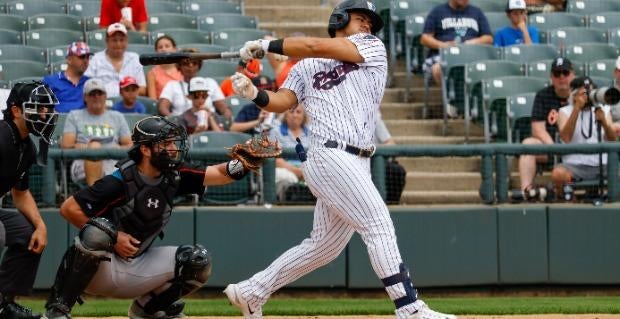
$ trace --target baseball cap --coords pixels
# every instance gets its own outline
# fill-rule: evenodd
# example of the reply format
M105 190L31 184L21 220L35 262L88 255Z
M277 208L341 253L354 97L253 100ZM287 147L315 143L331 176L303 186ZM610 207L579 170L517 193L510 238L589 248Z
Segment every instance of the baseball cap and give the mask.
M193 92L203 91L210 92L208 82L207 84L207 79L202 77L194 77L190 80L188 92L192 93Z
M246 62L242 60L239 61L239 65L243 67L244 68L243 73L250 78L254 78L256 77L260 74L262 67L260 60L256 59L251 59Z
M120 32L126 35L127 35L127 30L125 26L123 24L119 23L112 23L114 24L110 24L107 29L107 35L110 36L117 32Z
M73 42L67 47L66 56L66 57L71 56L77 56L92 55L94 54L90 52L90 49L88 45L84 42Z
M571 61L569 59L562 57L558 57L553 60L551 66L551 71L560 71L565 70L572 71L573 69Z
M506 11L517 10L526 10L527 8L525 2L525 0L508 0L506 8Z
M620 55L617 59L615 65L617 70L618 68L620 71Z
M95 78L91 78L85 82L83 92L86 96L87 95L93 91L99 90L105 93L107 93L104 83L99 79Z
M572 80L570 84L571 91L574 90L578 89L585 86L590 86L590 88L595 88L596 86L592 80L589 77L585 76L583 77L579 77Z
M124 79L123 77L119 83L119 87L121 88L124 88L131 85L139 86L136 79L134 77L130 76L125 76Z
M269 90L273 90L274 88L274 83L272 79L264 75L260 75L252 79L252 83L259 89Z

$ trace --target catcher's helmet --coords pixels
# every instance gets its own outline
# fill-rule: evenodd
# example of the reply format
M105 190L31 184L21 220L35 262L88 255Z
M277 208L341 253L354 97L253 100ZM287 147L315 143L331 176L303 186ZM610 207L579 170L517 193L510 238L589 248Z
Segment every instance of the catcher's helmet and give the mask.
M130 157L136 161L141 160L141 154L139 150L140 145L145 145L151 147L152 151L151 164L161 170L176 169L183 161L188 151L187 140L187 134L184 127L172 122L161 116L151 116L140 120L133 126L132 139L134 145L129 151Z
M57 98L51 89L46 85L39 81L29 81L27 82L19 82L14 85L10 92L6 102L7 108L4 112L6 118L12 118L10 111L10 106L18 106L22 108L22 112L28 128L30 132L39 137L47 144L53 144L51 137L54 131L58 115L55 111L55 108L59 103Z
M328 32L331 37L335 37L335 31L346 27L350 19L349 12L361 12L367 15L371 20L372 26L371 30L372 34L375 34L383 28L384 23L378 13L376 13L376 7L372 2L364 0L345 0L335 7L329 19Z

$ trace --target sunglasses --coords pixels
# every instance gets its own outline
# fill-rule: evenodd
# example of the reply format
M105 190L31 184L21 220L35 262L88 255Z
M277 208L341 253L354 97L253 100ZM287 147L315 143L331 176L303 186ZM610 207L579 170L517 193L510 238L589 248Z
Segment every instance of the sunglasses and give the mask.
M570 75L571 73L571 71L567 70L555 70L557 71L552 71L552 75L557 78L558 78L563 75L564 76L566 77Z

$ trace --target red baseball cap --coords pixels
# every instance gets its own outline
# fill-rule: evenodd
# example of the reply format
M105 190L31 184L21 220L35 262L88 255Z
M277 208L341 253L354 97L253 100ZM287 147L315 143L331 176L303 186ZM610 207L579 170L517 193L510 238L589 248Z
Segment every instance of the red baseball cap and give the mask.
M134 77L130 76L125 76L119 83L120 88L124 88L131 85L139 86L136 79Z

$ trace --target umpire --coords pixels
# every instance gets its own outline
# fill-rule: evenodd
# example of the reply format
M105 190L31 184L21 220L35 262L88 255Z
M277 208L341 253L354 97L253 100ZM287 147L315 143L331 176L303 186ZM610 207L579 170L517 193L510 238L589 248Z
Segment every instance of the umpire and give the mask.
M0 319L37 319L42 316L16 303L13 298L18 295L27 295L32 289L41 255L47 243L47 231L34 199L29 190L29 169L37 159L37 150L29 134L40 137L40 160L47 156L47 147L55 127L57 116L54 109L58 102L53 92L45 85L39 82L18 82L10 92L7 102L7 107L3 112L4 120L0 120L0 197L10 190L14 204L18 212L0 209L0 251L6 246L6 252L0 266Z

